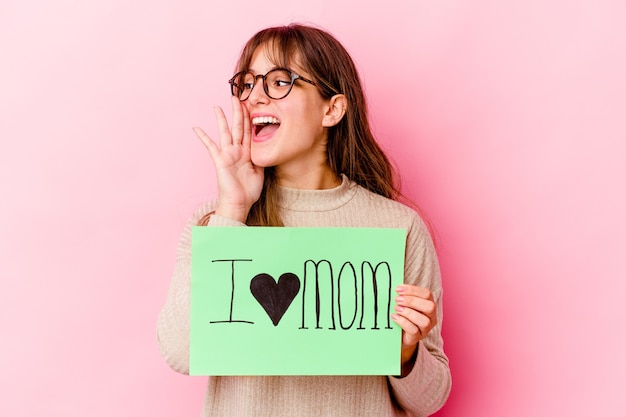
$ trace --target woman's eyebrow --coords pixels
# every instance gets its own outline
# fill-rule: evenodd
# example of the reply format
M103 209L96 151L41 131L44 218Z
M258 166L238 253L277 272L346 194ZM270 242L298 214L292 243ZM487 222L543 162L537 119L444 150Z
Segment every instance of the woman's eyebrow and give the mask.
M275 65L271 67L264 72L261 72L257 71L253 68L250 67L246 70L256 75L261 74L266 74L266 73L275 69L287 69L287 68L280 66Z

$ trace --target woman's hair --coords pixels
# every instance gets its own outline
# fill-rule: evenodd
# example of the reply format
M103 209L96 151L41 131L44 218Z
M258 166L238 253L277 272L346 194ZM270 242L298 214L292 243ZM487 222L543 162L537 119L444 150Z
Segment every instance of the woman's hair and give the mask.
M322 96L327 100L337 94L345 94L347 101L346 113L338 124L328 129L327 153L329 166L337 176L344 174L350 179L370 191L392 199L398 199L399 193L394 181L395 173L391 163L374 138L369 125L365 95L362 88L358 72L348 52L332 35L318 28L297 24L264 29L252 37L243 48L237 67L237 72L249 69L253 55L258 47L264 47L270 60L279 67L290 68L297 66L305 70L317 85ZM259 200L251 207L246 224L258 226L283 226L278 209L277 181L274 168L269 167L265 169L264 185ZM208 223L208 215L200 220L199 225Z

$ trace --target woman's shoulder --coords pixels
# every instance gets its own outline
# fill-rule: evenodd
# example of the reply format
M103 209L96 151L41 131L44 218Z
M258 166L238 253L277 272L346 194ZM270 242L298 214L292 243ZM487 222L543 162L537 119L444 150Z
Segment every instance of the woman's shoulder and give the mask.
M195 210L190 218L189 217L188 224L191 226L197 225L200 220L214 211L217 207L218 203L218 199L213 199L204 202Z
M364 213L373 219L378 219L385 222L387 227L395 227L387 225L389 223L396 223L398 227L403 227L409 229L427 229L425 221L417 210L417 208L413 208L403 202L386 197L373 192L359 185L355 184L353 185L358 188L353 200L354 204L360 206Z
M420 217L416 210L401 202L381 195L369 190L353 182L353 186L356 187L356 191L354 199L354 203L370 206L375 209L386 210L384 211L395 213L395 214L410 217Z

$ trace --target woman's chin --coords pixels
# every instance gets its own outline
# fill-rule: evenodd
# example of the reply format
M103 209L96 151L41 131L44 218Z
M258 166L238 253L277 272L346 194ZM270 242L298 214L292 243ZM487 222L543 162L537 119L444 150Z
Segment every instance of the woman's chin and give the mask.
M261 154L256 153L252 149L251 156L251 160L254 166L264 168L270 167L274 165L270 159L266 156Z

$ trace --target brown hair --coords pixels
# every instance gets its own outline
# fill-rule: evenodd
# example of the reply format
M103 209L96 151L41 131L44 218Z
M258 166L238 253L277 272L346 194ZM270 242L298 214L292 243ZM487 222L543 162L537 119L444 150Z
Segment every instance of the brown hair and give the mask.
M266 46L271 59L278 66L288 68L297 65L306 71L317 85L322 96L327 100L337 94L345 94L348 103L345 115L339 123L328 130L328 139L327 150L329 166L337 176L344 174L350 179L370 191L392 199L398 199L399 193L394 180L395 172L389 160L376 141L371 131L368 119L366 98L362 88L359 75L355 65L348 52L332 35L318 28L297 24L264 29L253 36L243 48L237 67L236 72L248 69L254 53L259 47ZM277 183L274 168L265 168L265 177L263 189L259 199L251 208L246 223L250 225L283 226L278 209ZM208 215L200 220L199 225L208 223Z

